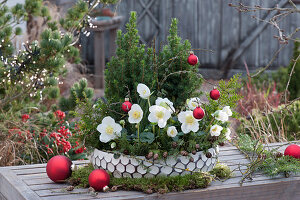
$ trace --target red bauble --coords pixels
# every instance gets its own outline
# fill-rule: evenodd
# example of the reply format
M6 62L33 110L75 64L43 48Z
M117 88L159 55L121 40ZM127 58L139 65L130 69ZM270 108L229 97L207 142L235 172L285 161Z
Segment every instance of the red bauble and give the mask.
M198 107L193 110L193 114L194 118L198 119L202 119L204 117L205 113L203 109L200 107Z
M65 156L59 155L51 158L48 162L46 167L46 171L49 178L56 183L63 182L68 178L70 177L72 172L71 169L72 161L68 158Z
M300 146L299 146L295 144L292 144L290 145L285 149L284 154L286 156L292 156L292 157L300 159Z
M100 191L103 190L104 187L109 185L110 180L110 176L109 175L105 170L101 169L95 169L97 170L93 170L89 176L88 180L89 182L90 187L94 188L96 191Z
M195 56L193 52L190 52L190 54L187 60L187 62L191 65L196 65L198 62L198 57L196 55Z
M211 99L216 100L218 100L220 96L220 92L216 89L214 89L210 91L210 95Z
M132 105L131 101L130 103L128 98L125 98L125 102L121 105L123 106L121 107L124 112L129 112L131 108Z

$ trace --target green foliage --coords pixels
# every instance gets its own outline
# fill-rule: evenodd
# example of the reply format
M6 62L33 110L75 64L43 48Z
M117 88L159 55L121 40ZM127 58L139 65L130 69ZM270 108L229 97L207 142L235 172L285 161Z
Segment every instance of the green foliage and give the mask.
M214 175L219 178L222 179L227 179L231 177L232 176L232 172L228 166L224 164L218 163L217 163L213 170L210 171L210 174Z
M68 12L64 19L60 19L65 23L59 24L55 21L51 21L47 7L43 6L43 0L26 0L24 4L17 4L10 9L5 4L6 1L2 2L0 8L1 13L0 18L0 55L3 56L0 62L0 77L2 81L0 83L0 108L6 110L13 108L17 110L20 104L24 105L28 103L38 105L40 100L54 99L58 98L60 92L57 85L48 84L46 80L57 78L66 72L63 66L67 62L73 62L78 63L80 60L79 49L73 46L76 39L72 34L78 30L82 29L87 19L87 15L90 11L88 2L81 0L76 3ZM32 16L44 18L44 23L50 25L41 34L40 41L34 41L24 44L25 49L14 55L15 48L11 42L15 35L20 35L22 31L20 27L12 25L29 20ZM85 94L89 99L93 95L91 89L85 89ZM82 95L75 91L80 100ZM93 5L97 5L97 1L93 1ZM60 32L64 29L64 33Z
M289 156L283 156L282 153L278 152L279 147L271 149L272 150L267 150L266 145L265 146L257 140L252 140L249 135L240 135L237 145L238 145L239 149L243 151L247 155L251 162L248 166L248 170L247 171L249 175L255 172L262 171L265 175L273 177L279 175L284 175L287 177L292 173L296 174L300 173L300 160Z
M168 44L164 46L162 51L158 55L158 61L154 60L154 71L157 77L158 81L157 85L158 95L162 97L162 98L166 97L172 101L176 107L183 106L188 98L201 95L198 91L200 88L203 80L201 75L198 72L198 64L194 66L188 64L187 59L189 55L189 51L191 50L191 43L187 40L183 41L178 35L177 25L178 23L177 19L172 19L172 21L169 32L168 40Z
M134 190L141 191L147 193L162 193L175 192L192 189L206 188L210 184L212 180L211 176L205 173L195 173L191 175L162 177L148 178L117 178L111 177L110 182L110 187L115 186L121 190ZM85 167L73 172L71 177L68 182L76 186L83 187L88 187L88 177L90 173L94 170L91 164Z
M149 86L153 86L154 82L153 74L151 70L151 66L147 62L146 64L147 56L145 53L145 46L139 43L139 38L138 32L136 28L136 13L132 12L129 22L126 26L127 33L124 34L120 31L118 31L116 44L117 43L118 47L116 51L116 56L111 58L111 61L107 64L107 68L105 71L105 81L106 85L105 92L105 97L108 99L109 103L123 102L125 97L130 97L133 102L138 102L138 95L135 89L138 83L143 83Z
M102 120L102 119L108 114L104 112L107 111L107 104L105 104L100 98L95 105L90 101L87 99L84 101L79 102L77 107L74 113L75 117L79 117L81 119L78 123L79 128L82 133L80 137L81 141L83 141L86 146L92 148L97 148L101 149L104 148L103 143L100 143L99 137L99 133L96 128L100 124Z
M84 78L82 78L71 87L70 92L70 96L67 98L62 97L59 102L59 104L60 108L64 111L70 111L75 109L75 108L78 104L78 102L82 102L86 103L86 100L90 102L93 97L94 93L93 89L88 87L88 84L86 79Z

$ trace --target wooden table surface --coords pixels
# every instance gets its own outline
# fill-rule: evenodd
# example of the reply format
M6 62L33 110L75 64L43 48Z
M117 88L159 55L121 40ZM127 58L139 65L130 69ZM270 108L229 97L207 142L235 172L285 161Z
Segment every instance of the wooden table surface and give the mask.
M252 181L246 180L242 187L240 186L241 174L238 170L234 172L234 177L223 182L219 181L214 181L207 189L190 190L182 192L163 194L154 194L148 195L140 192L130 191L121 191L104 193L100 192L97 196L93 196L87 193L87 189L75 189L71 192L66 192L62 190L68 186L67 184L58 184L54 183L48 178L46 173L45 164L38 164L34 165L30 165L7 167L0 168L0 200L15 200L24 199L35 200L39 199L52 200L73 200L94 199L113 200L146 199L183 200L196 200L200 199L221 200L232 200L249 199L261 200L276 199L296 200L300 199L300 175L294 176L287 178L281 177L269 178L259 173L255 174ZM227 164L232 170L237 168L239 164L245 164L249 162L242 153L234 147L221 147L219 157L220 162ZM86 161L76 161L75 163L80 165L89 163ZM275 147L282 144L275 143L270 146ZM286 147L283 147L279 150L283 151ZM245 169L245 166L241 168Z

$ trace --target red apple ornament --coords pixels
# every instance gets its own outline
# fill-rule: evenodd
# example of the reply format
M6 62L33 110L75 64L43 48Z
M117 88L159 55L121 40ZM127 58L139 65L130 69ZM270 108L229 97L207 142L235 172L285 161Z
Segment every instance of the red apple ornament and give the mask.
M198 58L195 54L194 56L194 53L191 51L189 56L187 60L187 61L189 64L194 66L195 65L198 63Z
M110 177L108 173L105 170L101 169L94 169L89 176L88 180L89 182L90 187L94 188L97 191L101 191L108 186L110 181Z
M194 118L198 119L202 119L203 118L205 114L204 110L200 107L197 107L193 110L193 114Z
M72 170L71 171L72 162L70 159L65 156L61 155L59 155L51 158L48 162L46 167L46 171L49 178L56 183L63 182L68 178L71 176Z
M124 112L129 112L131 108L132 105L131 101L130 103L128 98L125 98L125 102L121 105L123 106L121 107Z
M295 144L292 144L290 145L285 149L284 154L286 156L291 156L295 158L300 159L300 146L299 146Z
M216 100L218 100L220 96L220 92L215 88L214 89L210 91L210 95L211 99Z

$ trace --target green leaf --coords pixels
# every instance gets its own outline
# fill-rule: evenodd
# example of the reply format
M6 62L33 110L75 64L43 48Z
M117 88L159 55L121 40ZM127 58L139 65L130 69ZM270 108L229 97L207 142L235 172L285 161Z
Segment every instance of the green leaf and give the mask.
M155 138L153 133L149 132L142 132L140 135L140 141L143 142L148 142L146 143L151 144L154 140Z
M206 132L202 131L200 131L196 133L197 136L201 136L206 134Z
M183 136L185 134L182 132L178 132L177 136Z

